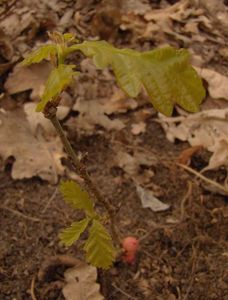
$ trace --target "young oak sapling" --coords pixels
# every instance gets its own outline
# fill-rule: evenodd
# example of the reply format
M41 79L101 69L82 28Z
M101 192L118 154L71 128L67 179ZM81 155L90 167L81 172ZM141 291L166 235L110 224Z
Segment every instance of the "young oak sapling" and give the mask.
M103 196L87 172L84 164L78 157L72 147L56 115L62 92L79 73L75 71L76 65L64 62L68 55L76 51L80 51L87 57L92 58L97 68L111 67L116 78L118 84L123 91L131 97L136 97L142 88L146 90L149 100L157 111L170 116L176 103L188 112L197 112L205 94L201 80L189 62L189 52L185 49L175 49L171 47L166 47L144 52L140 52L130 49L120 49L116 48L105 41L86 41L79 43L71 33L62 34L57 32L49 33L52 43L44 45L39 48L26 57L22 63L25 66L47 59L51 61L53 68L46 83L43 95L35 111L41 112L50 120L59 136L76 172L83 180L82 184L71 181L62 182L60 188L65 201L74 208L84 211L84 219L74 222L67 228L60 233L60 239L66 246L70 246L79 239L84 230L88 232L88 236L83 248L86 253L86 260L94 266L105 269L109 268L115 260L116 254L114 243L116 247L122 247L124 251L123 260L130 264L134 263L139 244L138 240L130 236L120 240L115 220L115 209L110 200ZM97 214L94 203L100 203L106 210L108 214L111 236L103 224L105 218Z

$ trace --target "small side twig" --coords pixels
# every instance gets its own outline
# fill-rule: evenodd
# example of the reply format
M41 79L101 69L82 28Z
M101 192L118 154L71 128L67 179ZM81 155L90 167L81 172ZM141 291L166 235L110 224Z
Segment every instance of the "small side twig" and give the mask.
M212 180L208 178L191 168L185 165L177 163L177 165L191 173L195 175L207 183L214 186L223 192L225 192L225 194L228 194L228 188L225 187L217 182Z
M88 173L87 172L86 167L82 161L80 161L67 138L65 133L56 115L57 109L55 105L50 102L49 101L44 110L44 116L51 121L64 146L65 150L70 158L73 165L77 173L84 181L84 187L93 199L97 202L103 205L109 215L110 221L110 226L113 239L116 244L120 246L120 241L115 224L115 209L108 199L104 198L99 191L92 181Z
M151 221L151 222L150 226L152 227L147 233L138 239L138 240L140 243L144 240L148 238L155 230L164 229L164 230L168 228L170 229L175 227L176 225L177 224L172 224L168 225L167 223L167 225L163 224L159 224L155 222Z

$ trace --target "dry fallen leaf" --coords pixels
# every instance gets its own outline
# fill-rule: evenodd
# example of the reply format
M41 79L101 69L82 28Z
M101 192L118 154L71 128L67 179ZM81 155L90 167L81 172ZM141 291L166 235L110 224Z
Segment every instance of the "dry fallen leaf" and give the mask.
M130 175L135 175L139 172L140 166L140 165L149 166L153 166L157 164L157 158L153 155L148 156L148 153L139 152L135 152L134 155L131 155L126 152L120 151L117 154L116 159L118 166L124 169L125 172Z
M160 121L162 126L166 133L166 136L169 141L173 142L177 139L184 141L188 141L191 146L197 146L201 145L208 150L213 153L212 157L210 159L209 164L205 169L213 169L223 165L228 166L228 108L224 109L217 109L205 110L196 114L177 117L172 118L168 118L160 115Z
M103 99L103 101L101 101L101 105L102 103L104 107L104 112L109 115L115 113L124 113L130 110L137 108L138 104L136 100L129 98L127 98L127 95L119 88L114 88L113 91L113 93L110 99Z
M178 163L186 165L190 163L191 161L192 156L197 153L201 151L204 148L201 146L194 146L183 150L179 156L177 160L178 162Z
M19 65L19 64L14 67L13 71L8 77L5 83L5 87L6 91L10 94L14 94L22 92L29 90L32 90L31 97L31 99L38 100L40 100L40 96L41 96L44 90L44 86L52 67L50 63L46 62L43 62L39 64L34 64L28 67L23 67Z
M24 104L24 111L26 115L26 117L29 123L31 130L35 136L39 125L44 129L47 134L56 136L56 131L54 127L51 123L50 120L46 119L42 113L38 113L35 111L36 107L36 104L32 102L29 102ZM64 119L67 115L69 113L70 109L69 107L60 105L59 107L58 105L57 116L59 120L60 120Z
M205 68L196 68L198 74L208 82L208 90L211 97L216 99L218 98L222 98L228 100L228 77L225 76L213 70L212 70Z
M137 135L138 135L145 132L146 130L146 124L144 122L140 122L136 124L132 124L131 126L132 128L131 130L132 134Z
M205 13L209 14L210 17L213 21L214 25L218 26L220 30L222 30L227 36L228 32L228 20L227 16L228 10L227 6L223 0L215 0L217 1L211 0L194 0L193 2L200 7L203 7L205 10L204 14Z
M64 296L66 300L102 300L105 298L100 294L99 289L100 291L100 285L96 282L97 280L97 269L94 267L85 263L81 263L73 268L67 270L64 274L65 279L67 283L66 284L62 291Z
M146 168L144 170L143 166L148 166L146 167L155 166L158 162L158 161L155 155L151 153L150 155L141 151L140 152L136 152L132 155L127 153L128 152L120 151L118 150L116 157L115 156L114 164L117 165L124 170L129 177L134 180L135 183L140 184L151 182L151 178L155 175L154 174L153 170Z
M141 201L143 209L144 208L149 208L153 211L156 212L165 211L169 209L170 207L171 206L162 202L154 196L154 194L151 190L145 189L138 185L136 185L136 189L139 197Z
M95 125L100 125L106 129L109 130L119 130L124 129L125 125L121 120L115 119L113 120L108 117L105 113L105 106L102 104L97 100L90 101L86 101L79 99L78 99L76 104L75 104L73 108L74 110L79 112L80 113L78 117L72 121L75 126L76 124L76 128L86 132L92 134L94 129L95 129Z
M144 1L138 0L130 0L126 1L122 1L122 5L121 10L122 8L123 13L132 13L136 14L143 15L148 11L150 10L150 5L148 4L142 2Z
M61 141L56 137L49 140L43 137L41 130L34 136L29 124L22 110L15 110L17 111L6 112L0 111L0 138L1 142L0 147L0 155L4 161L10 157L14 157L15 159L12 170L12 178L17 179L30 178L34 176L38 176L52 183L56 183L58 179L58 174L63 174L63 167L61 163L61 158L64 157Z

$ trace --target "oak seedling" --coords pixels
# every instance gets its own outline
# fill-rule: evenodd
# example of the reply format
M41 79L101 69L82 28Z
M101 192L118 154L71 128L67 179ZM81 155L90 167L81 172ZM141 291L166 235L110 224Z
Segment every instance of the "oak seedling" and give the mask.
M83 180L82 184L71 181L61 182L60 187L64 200L74 208L84 212L84 218L77 222L73 222L70 227L63 230L60 234L60 239L66 246L70 246L79 239L84 230L88 232L88 236L83 248L86 253L86 260L96 267L106 269L110 267L115 260L116 252L114 245L118 247L121 243L115 221L115 208L109 200L103 197L86 170L85 166L75 153L61 125L56 116L58 106L61 101L61 92L71 84L73 80L80 73L75 71L76 65L65 63L67 56L73 52L79 51L92 59L98 69L111 67L118 84L123 91L131 97L136 97L143 87L148 95L148 99L156 110L167 116L171 115L176 104L189 112L197 112L205 94L201 79L189 62L189 52L185 49L177 49L170 47L166 47L144 52L140 52L130 49L119 49L104 41L86 41L79 43L71 33L62 34L55 32L49 34L52 43L42 46L27 56L21 64L26 65L38 63L45 59L49 59L54 66L46 83L44 92L37 106L36 111L41 112L51 121L57 132L76 172ZM131 264L138 248L138 241L130 237L123 240L122 245L126 252L123 260ZM111 236L103 224L105 218L97 214L95 206L98 202L105 208L108 214Z

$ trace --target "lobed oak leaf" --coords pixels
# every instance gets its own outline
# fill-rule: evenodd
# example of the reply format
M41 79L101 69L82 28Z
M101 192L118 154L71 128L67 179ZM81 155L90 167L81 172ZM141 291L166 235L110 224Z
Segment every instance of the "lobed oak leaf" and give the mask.
M86 251L86 260L94 266L99 268L108 269L112 264L115 259L115 250L113 246L111 237L103 225L97 220L93 220L92 226L90 227L89 232L89 236L84 246L84 250Z
M205 91L200 78L189 62L189 54L187 50L183 49L178 50L171 47L166 47L142 53L131 49L118 49L104 41L84 41L86 42L69 47L69 52L80 50L85 55L93 58L95 65L99 68L103 68L110 65L113 69L117 81L120 87L131 97L136 97L143 86L145 88L155 109L167 116L171 115L175 104L179 105L189 112L195 112L199 110L199 106L205 95Z
M52 100L60 93L61 93L64 88L68 85L69 85L73 78L73 76L77 74L78 73L73 70L75 66L75 65L69 65L61 64L52 70L46 83L44 92L41 98L41 100L38 104L36 110L38 112L43 111L43 110L48 102Z
M26 66L30 65L34 63L38 63L45 59L47 59L52 55L58 54L57 53L57 46L53 44L47 44L49 45L44 45L30 53L22 62L21 64L24 66Z
M79 239L80 235L85 231L87 226L88 226L89 221L90 220L86 218L78 222L74 222L67 228L62 231L59 236L61 241L67 246L70 246Z
M63 195L65 201L73 207L77 209L81 209L84 210L90 214L93 214L93 203L89 196L89 194L80 187L80 185L73 181L66 181L61 183L60 188L61 191Z

